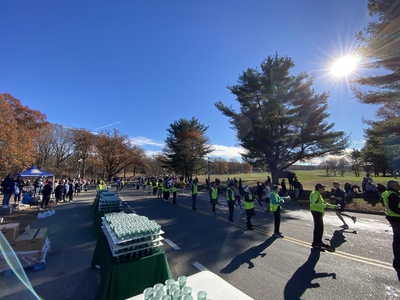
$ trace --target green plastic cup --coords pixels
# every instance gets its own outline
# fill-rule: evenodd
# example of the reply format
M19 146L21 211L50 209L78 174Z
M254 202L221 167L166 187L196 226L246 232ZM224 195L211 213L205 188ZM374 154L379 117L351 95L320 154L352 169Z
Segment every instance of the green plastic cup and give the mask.
M143 293L144 295L144 299L147 300L153 297L154 291L154 290L151 286L150 288L146 288Z
M187 278L186 276L180 276L179 278L178 276L178 280L179 288L182 289L186 286Z
M181 300L183 294L181 290L178 288L179 289L175 289L172 294L172 300Z
M197 300L206 300L207 298L207 292L203 291L199 291L197 295Z
M184 286L182 290L183 294L184 295L191 295L192 291L192 288L188 286L185 286L185 288Z
M169 287L168 292L169 295L172 295L175 290L180 288L179 287L178 285L174 283L175 284L171 284Z

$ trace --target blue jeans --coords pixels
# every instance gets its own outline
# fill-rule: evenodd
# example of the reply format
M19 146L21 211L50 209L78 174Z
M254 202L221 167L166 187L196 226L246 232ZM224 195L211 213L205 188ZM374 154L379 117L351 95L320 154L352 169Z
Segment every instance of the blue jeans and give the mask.
M12 195L12 193L8 194L4 194L4 195L2 203L3 206L8 206L9 204L10 199Z

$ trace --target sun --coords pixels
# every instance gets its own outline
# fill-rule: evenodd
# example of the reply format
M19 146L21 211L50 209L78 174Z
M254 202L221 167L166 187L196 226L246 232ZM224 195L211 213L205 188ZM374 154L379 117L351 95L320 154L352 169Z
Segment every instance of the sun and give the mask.
M356 68L358 59L354 56L346 56L339 59L335 62L331 68L331 72L333 76L338 77L345 77L352 73Z

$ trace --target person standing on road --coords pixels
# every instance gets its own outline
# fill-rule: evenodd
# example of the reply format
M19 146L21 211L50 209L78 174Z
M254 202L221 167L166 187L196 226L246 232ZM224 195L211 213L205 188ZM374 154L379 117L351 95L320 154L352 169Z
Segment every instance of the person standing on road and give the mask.
M107 187L103 180L99 180L98 184L96 186L96 191L101 190L106 190L107 188ZM64 194L63 199L65 202L65 196ZM64 180L62 182L64 185Z
M337 205L340 205L340 209L336 209L336 214L338 217L343 223L342 228L344 229L348 229L349 227L347 223L345 221L343 217L344 216L351 218L354 223L356 223L356 217L343 213L344 212L344 208L346 204L345 197L345 192L340 188L340 184L338 181L334 181L333 184L333 190L332 188L333 195L330 196L330 199L335 200Z
M176 200L177 192L179 188L179 185L176 179L173 183L172 187L173 203L173 204L177 204Z
M244 206L246 213L247 220L246 225L248 230L254 230L253 226L251 222L251 218L255 215L254 204L253 198L248 186L246 185L243 186L243 191L244 195L243 196L244 202Z
M41 208L47 209L48 204L50 200L51 195L53 191L53 185L51 181L49 181L49 182L45 184L42 190L42 195Z
M280 227L281 219L280 214L284 200L280 198L278 194L279 194L280 187L278 185L274 185L272 191L270 195L270 211L273 212L274 216L274 236L279 238L283 238L284 237L280 231Z
M67 195L68 195L69 202L73 202L74 190L75 188L74 181L72 178L69 183Z
M17 179L15 180L15 184L18 188L18 193L15 193L14 198L14 204L18 205L19 204L21 200L21 196L23 192L23 188L25 185L25 183L21 175L18 175Z
M212 206L212 211L215 217L216 213L215 209L217 202L218 204L218 189L216 188L214 180L213 182L212 180L211 185L209 192L210 199L210 203Z
M326 185L319 183L315 185L315 190L311 193L309 197L310 203L310 209L313 217L314 225L313 238L312 247L317 249L326 248L330 248L330 246L323 243L322 238L324 230L323 215L324 217L325 208L337 209L341 208L337 205L333 205L325 202L323 198L322 194L325 190Z
M169 179L167 178L165 178L163 182L162 191L163 189L163 200L167 202L168 202L170 194L170 188Z
M192 210L197 210L196 206L196 202L198 191L198 182L195 178L195 180L193 180L191 188L192 202Z
M1 182L1 186L3 189L3 199L2 204L3 208L8 208L10 199L15 190L15 183L13 178L11 174L10 174Z
M235 199L234 190L231 188L235 185L234 184L233 182L230 182L226 191L227 205L228 203L229 214L228 218L229 222L233 222L233 215L234 211Z
M383 204L384 204L386 211L386 218L389 222L392 228L393 232L393 238L392 249L394 257L392 266L396 271L400 281L400 186L398 181L392 180L387 181L387 190L382 193Z

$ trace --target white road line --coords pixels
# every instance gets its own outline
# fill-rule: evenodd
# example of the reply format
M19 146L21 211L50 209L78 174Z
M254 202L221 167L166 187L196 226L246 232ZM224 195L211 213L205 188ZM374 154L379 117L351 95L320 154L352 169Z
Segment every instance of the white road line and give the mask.
M175 250L179 250L182 249L170 240L168 239L164 239L165 242L169 245Z
M129 205L126 206L130 209L133 208Z
M198 262L196 261L197 262L193 262L192 264L201 271L207 271L208 269Z

